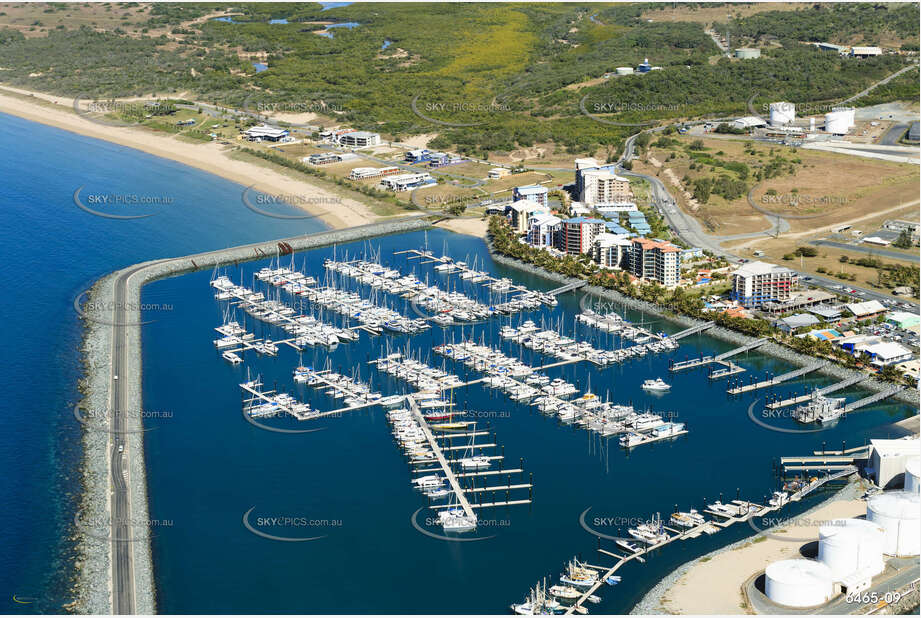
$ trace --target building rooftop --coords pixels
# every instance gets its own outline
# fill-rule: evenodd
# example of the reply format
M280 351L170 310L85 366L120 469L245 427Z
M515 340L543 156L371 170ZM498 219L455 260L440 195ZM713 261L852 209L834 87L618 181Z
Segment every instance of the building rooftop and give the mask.
M870 443L879 456L883 458L888 457L897 457L917 455L921 455L921 441L916 437L911 439L871 439Z
M664 241L642 238L636 238L632 239L632 244L638 244L645 250L658 248L662 251L669 252L678 252L681 250L673 244Z
M587 223L604 224L605 222L600 219L589 218L583 217L577 217L564 220L564 223L579 224L583 223Z
M811 314L805 313L800 314L796 314L777 320L792 329L818 324L820 320Z
M879 313L885 311L886 307L882 305L879 301L871 300L866 302L846 304L846 308L855 316L858 317Z
M894 358L910 354L910 350L895 342L888 341L873 344L864 349L863 351L875 357L878 356L884 358Z
M548 208L532 200L526 199L522 199L516 201L509 205L510 208L519 212L529 212L537 210L547 212Z
M526 194L545 193L549 192L548 188L544 186L538 185L530 185L517 187L514 189L519 193Z
M742 276L750 276L763 275L775 273L777 274L794 273L791 269L781 266L759 261L754 261L743 264L736 269L733 273Z
M365 131L348 131L350 132L343 133L340 137L349 137L366 138L379 137L379 134L371 132Z

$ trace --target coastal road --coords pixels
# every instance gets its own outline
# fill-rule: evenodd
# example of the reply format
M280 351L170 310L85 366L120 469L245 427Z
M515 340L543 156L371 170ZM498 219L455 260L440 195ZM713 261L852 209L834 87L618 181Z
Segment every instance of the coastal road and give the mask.
M129 380L119 378L128 374L129 352L129 315L126 310L127 285L131 276L151 264L147 263L123 270L115 280L110 381L109 394L111 460L110 465L111 493L110 515L111 519L111 548L112 610L115 615L134 614L136 607L135 582L132 550L135 534L143 535L147 534L147 526L131 526L130 487L130 451L126 439L127 434L126 419L128 411L128 392ZM119 452L120 446L124 452Z

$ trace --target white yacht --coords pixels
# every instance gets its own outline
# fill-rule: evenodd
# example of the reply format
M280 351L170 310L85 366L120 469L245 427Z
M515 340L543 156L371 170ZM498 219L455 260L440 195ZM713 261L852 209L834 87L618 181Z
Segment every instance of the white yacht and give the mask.
M642 386L643 390L652 391L666 391L670 390L671 386L663 381L661 378L656 378L655 380L649 379L645 380Z
M242 363L242 359L235 353L230 351L226 351L222 353L222 357L233 365L236 365Z

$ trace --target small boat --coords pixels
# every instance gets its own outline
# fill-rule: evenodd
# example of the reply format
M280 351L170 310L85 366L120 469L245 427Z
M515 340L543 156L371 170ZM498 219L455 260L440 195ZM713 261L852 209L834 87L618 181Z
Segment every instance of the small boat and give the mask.
M614 586L621 582L622 579L621 576L613 575L605 578L605 583L610 586Z
M475 456L473 457L465 458L460 460L461 466L465 469L477 469L490 468L491 462L489 458L485 456Z
M554 585L549 588L550 594L558 598L569 600L574 600L579 598L582 593L574 587L570 586Z
M465 422L451 422L447 423L441 423L431 424L430 427L435 430L444 431L461 431L467 428L471 423Z
M236 353L228 351L222 352L222 357L233 365L236 365L242 363L242 360Z
M643 390L652 391L667 391L672 387L666 383L660 378L656 378L655 380L649 379L645 380L642 386Z

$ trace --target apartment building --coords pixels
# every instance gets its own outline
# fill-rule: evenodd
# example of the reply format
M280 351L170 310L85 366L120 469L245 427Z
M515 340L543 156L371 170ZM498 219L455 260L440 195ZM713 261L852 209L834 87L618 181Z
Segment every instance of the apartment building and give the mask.
M731 297L746 307L755 307L770 303L782 303L789 300L798 280L798 274L785 267L758 261L744 264L731 273L731 282L732 286Z
M606 169L589 169L581 171L581 192L579 196L580 201L587 206L593 208L615 207L619 205L623 206L633 203L634 197L628 179L617 175Z
M578 217L562 221L559 249L569 254L578 255L589 253L597 236L605 232L605 221L598 219L593 219L582 217Z
M680 249L674 245L665 241L642 238L633 238L631 241L629 265L631 274L645 280L656 281L663 285L668 287L677 285L680 278Z

